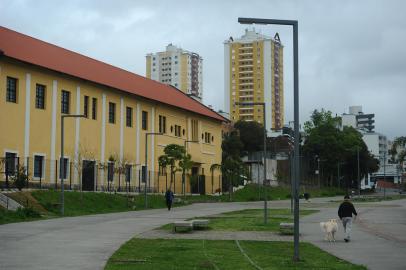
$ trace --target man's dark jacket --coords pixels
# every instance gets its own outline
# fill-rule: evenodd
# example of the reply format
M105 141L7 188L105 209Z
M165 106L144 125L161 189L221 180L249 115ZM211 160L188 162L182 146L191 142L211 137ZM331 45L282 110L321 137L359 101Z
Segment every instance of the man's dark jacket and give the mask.
M357 215L357 213L352 203L348 201L344 201L340 206L338 211L338 215L340 219L344 218L345 217L352 217L352 214Z

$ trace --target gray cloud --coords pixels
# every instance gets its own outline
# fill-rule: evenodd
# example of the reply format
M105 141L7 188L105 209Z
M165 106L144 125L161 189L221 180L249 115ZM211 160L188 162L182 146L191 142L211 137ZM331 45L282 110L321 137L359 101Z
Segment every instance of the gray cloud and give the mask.
M230 36L240 36L248 26L237 24L237 17L295 19L299 20L300 92L301 122L306 121L313 109L325 108L341 115L350 105L362 105L365 113L376 113L376 130L391 137L406 135L406 125L401 122L406 114L406 48L406 21L404 17L405 1L353 1L346 0L324 1L320 0L308 1L213 1L134 1L130 0L112 1L24 1L0 0L0 25L7 27L140 74L145 76L145 54L160 51L170 42L185 49L199 53L204 59L204 103L213 105L217 109L223 109L223 65L224 61L223 42ZM292 120L293 111L292 82L292 33L289 28L277 26L255 26L258 31L273 36L277 30L285 47L285 99L286 121Z

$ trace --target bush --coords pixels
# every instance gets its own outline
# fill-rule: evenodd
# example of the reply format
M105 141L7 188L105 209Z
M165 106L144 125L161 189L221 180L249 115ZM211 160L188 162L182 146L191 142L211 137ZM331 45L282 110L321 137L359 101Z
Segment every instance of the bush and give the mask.
M28 180L28 175L26 174L26 170L24 166L22 166L18 165L17 168L16 174L12 177L12 181L13 181L16 188L20 191L25 187Z

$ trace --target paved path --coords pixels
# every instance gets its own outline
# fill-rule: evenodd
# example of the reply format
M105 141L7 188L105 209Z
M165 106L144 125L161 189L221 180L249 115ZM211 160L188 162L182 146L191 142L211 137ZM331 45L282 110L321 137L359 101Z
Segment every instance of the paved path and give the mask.
M0 269L26 270L54 270L103 269L108 259L122 244L136 235L168 223L175 219L183 219L190 218L200 215L209 215L248 208L260 208L262 203L224 203L196 204L180 208L174 208L169 212L164 209L76 217L62 218L49 220L1 225L0 230Z
M68 218L2 225L0 227L0 269L39 269L43 270L50 269L102 269L110 256L126 241L136 235L145 234L152 229L177 219L184 219L199 216L218 214L224 212L250 208L260 208L264 205L261 201L252 203L227 203L197 204L180 208L175 208L169 212L163 209ZM369 269L406 269L406 200L364 204L356 204L361 217L354 225L352 242L346 244L342 240L342 227L337 237L341 240L334 243L327 243L323 241L323 237L318 222L336 217L336 211L338 203L331 203L328 199L315 199L310 203L301 203L301 208L309 208L322 209L319 213L301 218L301 231L303 240L308 241L337 256L354 263L367 265ZM286 208L290 207L290 201L271 201L268 205L273 208Z
M323 235L320 229L319 222L337 217L337 208L322 208L320 212L313 215L307 216L301 219L301 231L303 240L310 242L334 255L338 257L357 264L362 264L373 270L395 270L406 269L406 200L400 200L396 201L388 201L380 203L368 204L355 203L359 216L353 225L352 236L352 241L348 243L343 242L344 235L342 225L340 224L336 243L330 243L323 240Z

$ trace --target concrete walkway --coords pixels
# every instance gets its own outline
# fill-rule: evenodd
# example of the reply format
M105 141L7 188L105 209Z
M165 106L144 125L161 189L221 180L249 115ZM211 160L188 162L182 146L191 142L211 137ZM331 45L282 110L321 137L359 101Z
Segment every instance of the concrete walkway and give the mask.
M165 209L130 212L66 218L0 225L0 269L5 270L36 270L54 270L103 269L110 256L124 243L136 235L176 220L190 218L200 215L210 215L250 208L259 208L263 203L220 203L196 204L179 208L174 208L169 212Z
M20 270L29 269L103 269L109 257L126 241L137 235L148 235L152 229L176 220L208 215L213 215L225 212L251 208L263 208L263 202L251 203L223 203L197 204L180 208L175 208L169 212L165 209L76 217L64 218L23 223L0 225L0 269L16 269ZM364 204L355 204L360 214L360 219L354 224L353 233L353 241L347 244L342 241L343 234L341 227L338 236L339 241L335 243L325 243L318 222L337 217L337 202L331 202L331 197L323 199L314 199L311 203L301 202L301 208L322 209L319 213L301 218L301 241L308 241L341 258L357 264L364 264L370 269L405 269L406 261L406 200ZM271 201L268 205L272 208L290 208L290 201Z
M372 270L395 270L406 269L406 200L399 200L370 204L354 203L359 216L353 225L351 242L347 243L343 241L344 236L342 224L339 224L339 231L336 238L338 242L332 243L324 241L319 224L320 221L326 221L331 218L337 218L337 208L321 208L319 213L301 218L300 228L303 241L307 241L338 257L356 264L361 264Z
M0 205L6 209L13 211L15 211L19 208L24 208L24 207L14 200L10 198L5 194L9 192L0 192Z

